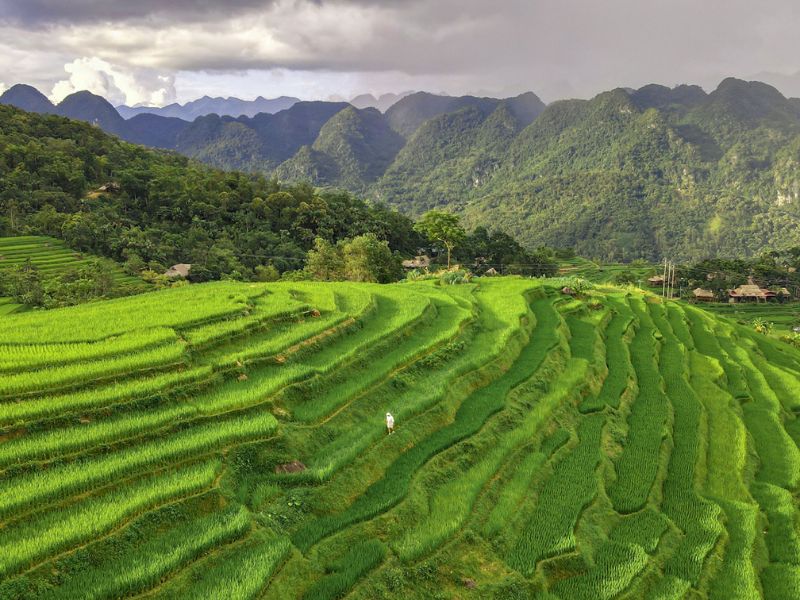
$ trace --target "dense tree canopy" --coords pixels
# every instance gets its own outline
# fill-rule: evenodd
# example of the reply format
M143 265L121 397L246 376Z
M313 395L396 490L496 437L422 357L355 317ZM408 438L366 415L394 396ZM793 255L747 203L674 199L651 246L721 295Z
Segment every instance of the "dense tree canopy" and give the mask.
M411 256L428 241L451 252L459 247L459 261L481 267L512 273L543 274L538 266L544 259L529 254L509 235L480 228L468 237L456 215L434 210L415 225L410 218L380 205L370 205L344 191L316 188L304 183L288 185L260 176L215 170L168 152L150 150L125 143L91 126L59 117L31 114L0 105L0 235L45 234L62 238L73 248L125 262L130 272L150 271L151 278L177 262L192 264L190 280L201 281L226 277L271 280L283 273L305 269L315 278L386 282L400 277L399 256Z
M397 281L401 275L400 259L390 250L387 241L378 239L374 234L366 234L350 239L341 240L335 245L321 238L317 238L308 254L305 271L313 279L327 281L348 280L352 281L386 283Z
M123 143L88 125L56 117L31 114L0 105L0 235L39 233L62 237L71 247L158 270L179 262L193 263L191 279L202 280L229 277L250 278L270 265L280 272L302 268L308 251L317 237L332 242L369 233L393 250L411 255L421 242L410 219L384 207L367 204L342 191L320 191L307 184L286 186L267 178L211 169L173 154L154 151Z
M95 259L84 265L68 268L61 272L48 274L42 272L29 261L9 269L0 271L0 296L8 296L15 302L29 306L49 308L73 305L92 300L130 294L134 292L149 289L144 285L135 289L120 285L114 278L114 263L106 259Z
M516 274L534 276L552 276L558 271L558 264L553 250L548 248L542 248L529 252L511 236L502 231L489 232L484 226L478 226L475 230L465 237L456 253L456 259L468 265L471 260L475 261L474 268L479 272L492 269L502 274Z

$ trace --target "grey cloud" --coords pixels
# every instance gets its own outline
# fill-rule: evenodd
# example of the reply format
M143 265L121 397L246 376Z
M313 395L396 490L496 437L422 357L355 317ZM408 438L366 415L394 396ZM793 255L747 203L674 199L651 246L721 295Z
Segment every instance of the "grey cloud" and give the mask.
M756 5L749 0L664 0L645 2L638 0L385 0L236 0L224 3L207 0L143 0L126 2L93 0L0 0L0 21L13 24L0 31L6 45L54 48L67 59L51 68L57 71L79 57L98 57L113 64L168 74L178 72L214 73L276 69L346 73L401 74L406 86L411 78L441 78L451 92L485 89L532 89L548 100L566 96L586 96L617 86L638 86L652 82L666 84L697 83L710 88L728 75L745 77L754 73L796 73L800 39L793 30L800 16L800 4L793 0L767 0ZM5 65L0 55L0 72L7 85L15 65Z
M74 0L0 0L0 21L33 27L64 23L88 23L154 19L160 18L175 21L191 22L223 17L229 17L268 9L280 0ZM383 6L408 3L414 0L297 0L297 4L346 4L366 6Z
M60 23L80 23L104 21L115 21L163 16L192 20L203 19L215 15L230 15L271 5L272 0L229 0L222 2L211 0L137 0L130 1L78 0L0 0L0 20L32 26Z

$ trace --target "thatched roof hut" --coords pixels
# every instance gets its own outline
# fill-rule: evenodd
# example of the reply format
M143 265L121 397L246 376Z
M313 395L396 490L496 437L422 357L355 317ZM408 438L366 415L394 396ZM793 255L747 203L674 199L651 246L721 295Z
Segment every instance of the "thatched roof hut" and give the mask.
M115 182L109 182L99 187L96 191L102 193L116 193L120 192L121 188L119 184Z
M752 278L749 278L748 284L742 285L729 291L729 295L732 300L736 302L745 301L766 301L776 297L776 293L771 290L765 289L762 288L753 282Z
M649 278L648 279L648 284L655 287L663 285L665 281L664 277L660 275L656 275Z
M695 300L699 302L710 302L714 300L714 295L712 291L701 288L698 287L692 291Z
M167 271L163 274L168 277L181 277L185 278L189 275L192 265L185 263L181 263L171 266Z
M427 255L419 255L412 259L402 261L402 267L405 269L418 269L427 268L430 266L431 260Z

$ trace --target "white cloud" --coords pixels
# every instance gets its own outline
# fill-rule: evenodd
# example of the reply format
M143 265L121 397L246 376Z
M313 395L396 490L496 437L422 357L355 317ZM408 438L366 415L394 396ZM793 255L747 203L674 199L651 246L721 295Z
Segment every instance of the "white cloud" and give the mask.
M64 65L64 69L70 76L66 79L62 79L54 85L50 96L53 101L58 102L71 93L82 90L86 90L104 97L115 105L123 104L134 105L138 104L163 105L175 100L176 94L173 75L161 75L148 69L131 69L118 66L96 57L82 57Z
M5 82L0 82L0 94L2 94L7 88L7 86L3 83Z

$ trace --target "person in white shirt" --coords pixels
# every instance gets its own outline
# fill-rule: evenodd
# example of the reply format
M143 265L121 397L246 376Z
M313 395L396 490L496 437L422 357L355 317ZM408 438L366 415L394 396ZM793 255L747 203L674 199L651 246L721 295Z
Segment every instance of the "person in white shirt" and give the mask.
M386 419L387 433L390 434L394 433L394 418L392 414L388 412L386 414Z

